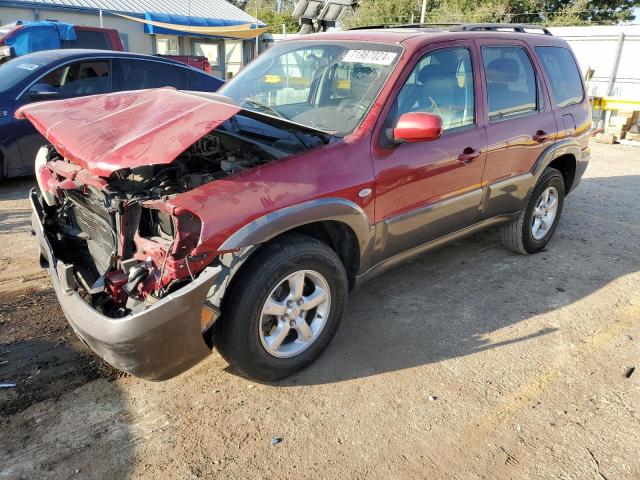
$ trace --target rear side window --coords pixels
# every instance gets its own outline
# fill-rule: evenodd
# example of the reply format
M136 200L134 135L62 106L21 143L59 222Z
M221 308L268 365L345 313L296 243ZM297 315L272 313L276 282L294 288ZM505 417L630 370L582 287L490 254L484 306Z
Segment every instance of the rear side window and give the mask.
M77 27L76 31L77 39L70 41L62 41L62 48L77 48L90 49L111 50L112 48L110 40L108 36L105 32L87 30L83 30Z
M510 117L531 113L538 110L538 89L534 69L526 52L521 47L482 47L482 53L487 89L489 116L490 121L495 121Z
M574 59L569 50L559 47L536 47L535 49L537 54L540 59L545 72L549 80L557 107L563 107L579 103L582 101L584 95L582 85L581 77Z
M190 70L188 72L188 89L194 91L215 92L225 83L216 77L204 73L200 73L196 71Z
M135 60L122 60L120 59L116 61L118 68L118 79L117 90L121 91L128 90L136 90L158 88L170 86L178 89L182 88L181 75L178 67L167 63L153 61Z

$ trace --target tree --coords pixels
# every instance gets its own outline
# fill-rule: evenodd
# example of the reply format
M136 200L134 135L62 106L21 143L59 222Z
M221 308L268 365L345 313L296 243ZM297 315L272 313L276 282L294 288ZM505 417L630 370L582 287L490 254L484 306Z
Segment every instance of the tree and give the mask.
M295 3L291 0L248 0L244 2L244 10L250 15L255 16L264 23L270 26L269 33L282 33L282 25L284 24L288 33L296 33L301 29L298 23L291 15ZM242 0L235 0L239 2Z
M640 6L640 0L493 0L489 1L465 0L427 0L426 23L459 23L492 22L531 23L558 25L597 24L614 24L635 19L633 9ZM358 10L343 21L348 26L359 26L381 24L397 24L419 22L422 0L361 0Z

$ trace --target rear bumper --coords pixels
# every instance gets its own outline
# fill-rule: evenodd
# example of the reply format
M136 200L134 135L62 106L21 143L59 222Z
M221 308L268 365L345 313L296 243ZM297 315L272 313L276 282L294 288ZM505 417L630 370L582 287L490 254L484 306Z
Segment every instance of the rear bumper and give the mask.
M207 267L193 282L159 301L145 311L117 319L107 317L99 313L84 302L78 293L72 290L67 291L57 272L64 264L56 259L43 228L43 207L38 194L34 188L29 195L33 210L32 220L33 230L38 240L42 255L48 263L48 268L57 298L69 323L79 337L97 354L114 367L136 376L150 380L164 380L175 376L187 370L211 353L203 338L200 328L200 312L210 289L223 273L222 266Z

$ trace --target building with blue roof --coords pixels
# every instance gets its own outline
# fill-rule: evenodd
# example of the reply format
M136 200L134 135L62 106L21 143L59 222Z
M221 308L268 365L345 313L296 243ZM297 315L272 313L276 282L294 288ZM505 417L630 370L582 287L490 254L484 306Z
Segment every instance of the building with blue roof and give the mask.
M219 77L235 74L240 68L254 57L257 43L256 39L264 30L265 25L225 0L4 0L0 0L0 25L18 21L40 21L51 20L79 25L117 29L126 49L136 53L179 55L202 55L207 57L212 66L212 74Z

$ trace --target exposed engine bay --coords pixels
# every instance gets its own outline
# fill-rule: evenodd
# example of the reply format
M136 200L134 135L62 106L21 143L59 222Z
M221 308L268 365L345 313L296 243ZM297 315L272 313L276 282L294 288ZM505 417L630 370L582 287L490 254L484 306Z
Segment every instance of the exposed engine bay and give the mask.
M52 146L45 147L44 156L36 166L44 203L46 231L56 257L71 268L59 273L65 283L75 290L95 309L107 317L118 318L141 311L195 279L200 272L217 258L217 252L195 252L201 232L201 220L189 211L168 207L166 202L176 196L220 179L229 177L308 149L327 143L330 139L321 135L288 131L276 138L261 138L253 132L249 138L235 117L197 141L170 163L119 169L106 178L90 175L78 165L68 161Z

